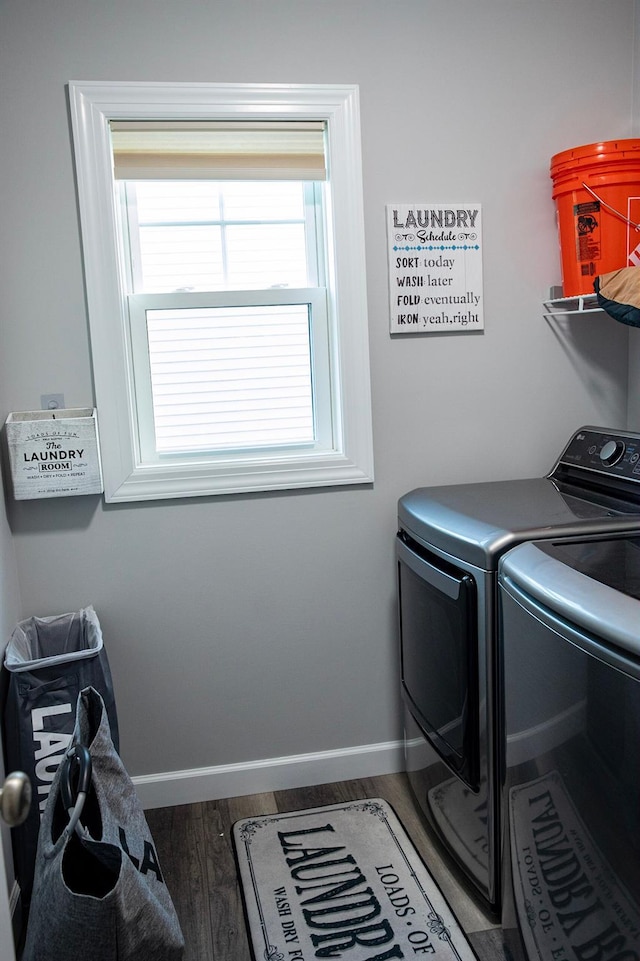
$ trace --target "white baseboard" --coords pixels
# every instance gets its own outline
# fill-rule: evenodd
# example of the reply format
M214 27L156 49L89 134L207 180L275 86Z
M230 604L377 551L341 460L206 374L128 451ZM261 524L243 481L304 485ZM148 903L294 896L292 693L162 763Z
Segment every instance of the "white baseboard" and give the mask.
M247 795L399 772L404 769L403 741L394 741L337 750L187 770L167 772L151 775L136 776L132 779L143 808L148 809Z

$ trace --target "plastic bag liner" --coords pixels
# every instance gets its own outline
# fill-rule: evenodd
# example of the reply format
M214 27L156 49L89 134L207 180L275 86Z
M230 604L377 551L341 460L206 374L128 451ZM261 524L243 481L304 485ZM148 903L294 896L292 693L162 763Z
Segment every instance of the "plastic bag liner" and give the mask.
M11 832L16 876L25 904L30 897L40 821L56 770L72 740L79 692L90 685L102 695L107 710L113 743L119 750L119 734L112 678L98 618L92 605L77 612L48 617L32 617L21 622L15 627L5 652L4 666L9 673L4 710L5 761L7 770L22 770L30 777L33 791L33 802L26 821Z
M104 704L96 691L91 688L81 691L74 740L88 760L77 784L74 813L78 811L78 800L87 785L85 800L75 827L70 824L67 803L75 798L66 791L68 758L57 771L42 820L32 900L22 961L178 961L183 957L184 941L177 915L166 884L153 840L134 786L112 744Z

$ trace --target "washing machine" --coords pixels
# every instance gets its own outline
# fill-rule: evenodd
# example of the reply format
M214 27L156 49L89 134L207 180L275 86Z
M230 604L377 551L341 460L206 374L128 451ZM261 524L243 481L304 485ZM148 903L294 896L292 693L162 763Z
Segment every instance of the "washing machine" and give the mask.
M501 693L497 612L499 559L522 542L637 530L640 523L640 434L586 426L573 434L549 473L544 477L417 488L401 497L398 504L397 554L401 689L404 711L405 765L417 804L459 878L490 912L498 915L501 906L502 858L500 760L504 737L498 709Z
M505 734L503 830L504 909L503 924L513 957L536 961L563 961L592 958L632 961L640 957L640 526L636 534L535 542L520 545L503 557L499 566L499 613L504 685L502 706Z

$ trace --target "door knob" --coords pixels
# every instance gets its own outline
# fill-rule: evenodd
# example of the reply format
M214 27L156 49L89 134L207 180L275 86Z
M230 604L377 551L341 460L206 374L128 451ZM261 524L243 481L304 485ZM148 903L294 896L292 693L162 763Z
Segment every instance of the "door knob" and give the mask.
M4 784L0 791L0 817L10 827L16 827L24 822L29 812L32 793L31 784L26 774L22 772L13 772L5 779Z

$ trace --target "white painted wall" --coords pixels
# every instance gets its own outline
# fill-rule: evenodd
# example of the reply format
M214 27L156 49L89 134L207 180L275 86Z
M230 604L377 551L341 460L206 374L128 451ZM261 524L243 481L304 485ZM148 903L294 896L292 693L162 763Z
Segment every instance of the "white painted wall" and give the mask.
M541 301L560 279L549 167L551 154L578 144L631 135L634 0L448 0L181 0L55 0L3 0L0 9L0 155L1 413L38 407L41 393L64 392L68 407L92 404L92 385L65 85L70 80L122 80L359 83L361 101L376 479L372 488L219 498L107 507L94 497L10 504L9 510L24 616L63 612L93 602L101 620L116 684L124 762L135 776L395 742L400 736L395 627L394 536L397 497L415 485L543 474L573 430L583 424L623 427L627 418L628 330L614 321L590 318L552 326L542 319ZM388 332L384 205L393 202L479 202L483 204L485 333L391 339ZM5 601L4 628L17 614Z

